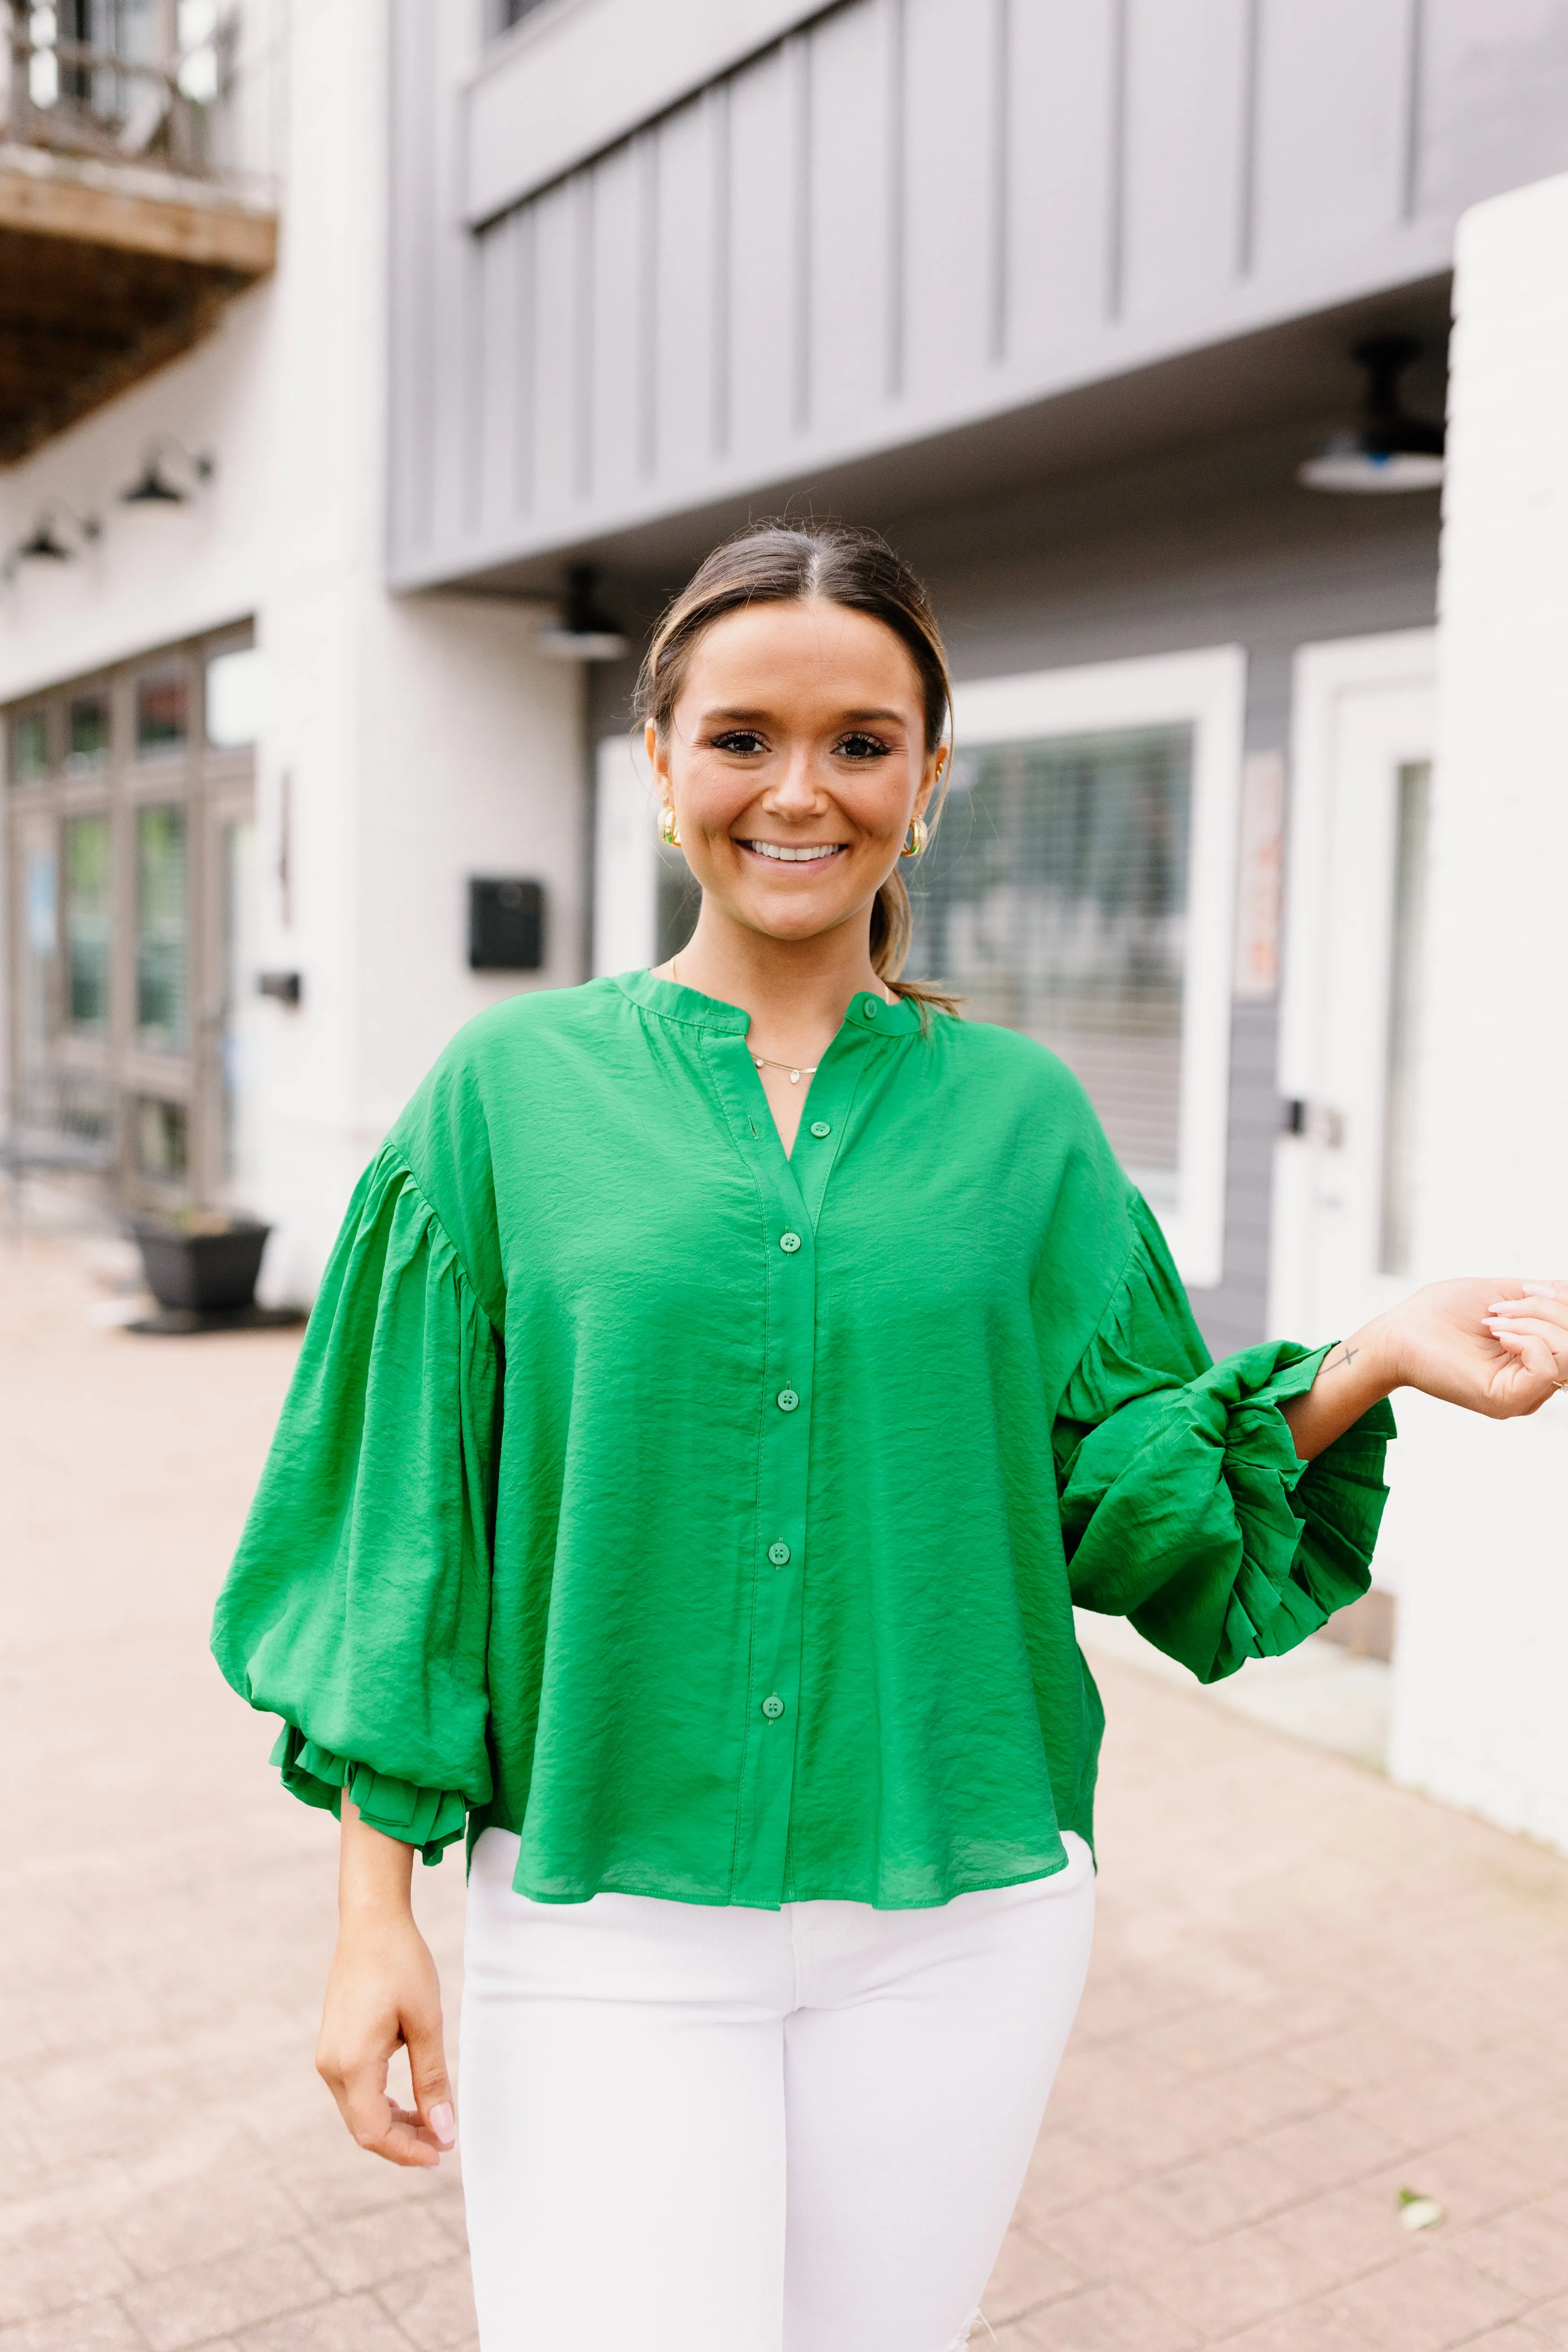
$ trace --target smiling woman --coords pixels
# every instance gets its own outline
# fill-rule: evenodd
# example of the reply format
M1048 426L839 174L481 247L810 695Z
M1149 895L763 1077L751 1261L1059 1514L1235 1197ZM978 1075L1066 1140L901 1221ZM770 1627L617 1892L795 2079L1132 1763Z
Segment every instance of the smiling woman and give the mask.
M689 984L717 993L721 968L740 957L752 991L752 1050L786 1150L792 1149L802 1107L794 1073L815 1068L839 1024L846 994L863 985L951 1013L958 1001L939 987L901 978L912 925L899 861L923 851L939 816L950 755L951 683L937 623L921 584L874 534L781 527L750 530L715 551L668 611L649 649L639 688L648 755L662 803L665 837L680 845L704 894L697 929L680 955Z
M498 1004L454 1040L360 1183L214 1633L229 1680L284 1726L276 1754L290 1790L342 1815L340 1924L317 2060L358 2140L395 2163L435 2165L456 2134L437 1983L407 1901L413 1849L433 1860L468 1828L472 1862L462 2043L465 2187L483 2352L580 2338L582 2278L595 2279L595 2340L675 2352L949 2352L970 2340L1089 1963L1099 1703L1073 1635L1072 1604L1120 1614L1205 1681L1289 1648L1364 1590L1382 1505L1388 1391L1405 1381L1496 1417L1531 1411L1568 1380L1568 1297L1499 1281L1432 1286L1333 1348L1275 1341L1210 1365L1155 1220L1115 1159L1081 1085L1047 1048L901 976L909 912L898 870L935 819L950 748L947 670L924 593L882 542L864 532L764 528L710 557L656 635L644 681L646 737L667 818L703 887L696 929L671 964ZM416 2105L387 2099L387 2062L406 2045Z

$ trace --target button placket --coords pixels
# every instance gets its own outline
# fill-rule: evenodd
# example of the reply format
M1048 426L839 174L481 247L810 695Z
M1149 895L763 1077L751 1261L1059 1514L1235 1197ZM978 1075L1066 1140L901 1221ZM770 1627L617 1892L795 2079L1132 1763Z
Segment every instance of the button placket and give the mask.
M760 1246L766 1305L752 1594L749 1684L735 1693L747 1726L738 1808L732 1902L773 1906L785 1900L789 1829L803 1664L804 1584L812 1566L808 1538L808 1493L816 1363L816 1223L855 1096L874 1048L892 1037L849 1018L824 1057L810 1088L811 1124L797 1140L795 1160L785 1155L770 1113L757 1109L762 1086L742 1037L710 1038L710 1064L734 1139L757 1183L761 1213Z

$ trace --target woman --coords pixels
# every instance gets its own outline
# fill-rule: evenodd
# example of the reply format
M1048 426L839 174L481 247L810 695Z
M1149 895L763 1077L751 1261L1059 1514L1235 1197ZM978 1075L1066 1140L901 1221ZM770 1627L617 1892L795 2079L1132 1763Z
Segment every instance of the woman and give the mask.
M354 1196L216 1624L216 1652L236 1689L286 1724L277 1754L288 1787L342 1815L341 1922L317 2060L360 2144L398 2164L434 2165L456 2136L436 1976L409 1910L410 1867L468 1831L472 1859L462 2049L466 2183L483 2352L574 2344L703 2352L937 2352L969 2340L1081 1990L1092 1920L1091 1801L1101 1712L1073 1634L1071 1602L1120 1613L1205 1680L1291 1646L1367 1586L1394 1388L1405 1382L1494 1416L1534 1411L1568 1374L1568 1310L1541 1285L1440 1284L1331 1348L1268 1343L1210 1367L1155 1223L1117 1167L1081 1087L1050 1054L899 977L909 919L898 866L930 837L948 763L949 679L924 592L871 534L789 526L751 530L710 557L663 620L645 669L647 739L664 816L703 888L693 938L667 968L509 1001L468 1024L415 1098ZM387 2060L407 2044L416 2107L388 2102Z

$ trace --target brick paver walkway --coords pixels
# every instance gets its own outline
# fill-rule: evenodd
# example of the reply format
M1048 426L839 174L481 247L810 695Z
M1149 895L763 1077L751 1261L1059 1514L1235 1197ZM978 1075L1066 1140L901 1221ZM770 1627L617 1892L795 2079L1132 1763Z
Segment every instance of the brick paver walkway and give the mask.
M6 1793L0 1993L0 2352L434 2352L473 2345L457 2179L395 2173L350 2145L310 2066L315 2014L331 1930L331 1826L282 1798L264 1763L268 1729L228 1697L205 1655L205 1618L293 1356L292 1339L270 1335L160 1342L88 1326L89 1284L67 1255L0 1244L1 1783ZM1089 1995L987 2309L1005 2352L1429 2352L1458 2344L1523 2352L1568 2341L1568 1865L1121 1666L1108 1666L1100 1937ZM461 1876L452 1864L416 1877L455 2010ZM1445 2219L1418 2236L1399 2223L1401 2189L1440 2200ZM589 2277L579 2341L595 2352Z

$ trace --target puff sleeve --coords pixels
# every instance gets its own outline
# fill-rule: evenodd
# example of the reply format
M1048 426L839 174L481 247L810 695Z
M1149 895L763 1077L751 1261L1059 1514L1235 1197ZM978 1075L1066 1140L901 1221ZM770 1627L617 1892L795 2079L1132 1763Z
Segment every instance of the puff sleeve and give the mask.
M422 1849L427 1863L462 1833L467 1810L489 1801L487 1656L492 1502L500 1387L500 1342L437 1215L400 1154L389 1148L361 1180L330 1263L254 1505L216 1610L212 1647L226 1678L253 1706L284 1718L273 1758L293 1794L337 1812L345 1787L370 1824Z
M1134 1246L1123 1276L1061 1400L1052 1433L1074 1601L1090 1611L1127 1615L1143 1636L1207 1683L1227 1675L1250 1658L1287 1652L1365 1590L1386 1491L1382 1465L1394 1421L1386 1401L1375 1406L1310 1464L1300 1461L1279 1406L1310 1389L1329 1349L1271 1341L1211 1364L1156 1222L1142 1201L1133 1201Z

